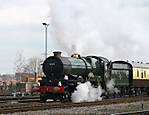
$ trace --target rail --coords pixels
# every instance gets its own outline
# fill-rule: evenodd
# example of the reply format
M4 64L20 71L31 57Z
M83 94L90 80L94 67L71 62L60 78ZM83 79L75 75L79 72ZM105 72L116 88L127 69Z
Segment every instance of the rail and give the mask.
M149 110L145 110L141 111L137 111L129 112L115 113L110 114L112 115L149 115Z

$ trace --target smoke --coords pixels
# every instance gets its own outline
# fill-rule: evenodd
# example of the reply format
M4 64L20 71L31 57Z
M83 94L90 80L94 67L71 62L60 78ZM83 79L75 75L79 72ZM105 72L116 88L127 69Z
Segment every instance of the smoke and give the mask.
M72 102L76 102L74 103L81 102L88 102L93 101L102 100L101 95L103 91L101 87L99 85L98 88L93 88L95 87L91 86L91 84L88 80L88 82L80 84L81 85L78 85L76 89L78 89L73 93L72 94Z
M149 0L50 0L50 14L49 12L50 19L51 29L50 27L52 37L58 44L61 48L69 54L76 52L83 54L81 55L91 54L98 55L102 55L110 58L111 59L118 59L116 58L126 59L147 60L148 54L141 51L144 49L148 49L149 35L148 31L149 29L149 18L148 14L149 10Z
M79 84L76 88L76 92L75 90L73 94L72 92L72 102L78 103L76 102L84 102L97 101L102 100L102 93L106 92L101 88L100 84L98 87L99 88L94 88L88 80L87 82ZM119 91L116 87L115 89L115 84L114 79L110 79L112 80L107 81L106 85L108 94L112 94L120 92Z
M76 103L81 102L86 102L97 101L102 100L102 97L101 96L104 91L99 84L98 88L94 88L88 80L87 82L79 84L76 88L76 92L75 90L73 94L72 92L72 98L71 96L72 102ZM109 82L108 80L106 84L107 90L110 94L114 93L118 93L119 91L118 89L114 87L115 84L113 79L112 78Z
M114 89L114 85L115 85L114 79L111 79L111 80L107 82L106 87L107 85L108 90L113 90Z
M115 84L114 79L110 79L112 80L107 81L106 85L107 89L108 92L111 93L118 93L119 91L116 87L115 89Z

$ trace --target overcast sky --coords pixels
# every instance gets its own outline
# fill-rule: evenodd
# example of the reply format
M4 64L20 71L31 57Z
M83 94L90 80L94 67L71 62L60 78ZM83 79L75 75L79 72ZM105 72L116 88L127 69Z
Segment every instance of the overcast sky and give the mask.
M42 55L44 51L44 27L42 26L42 22L44 22L48 21L49 6L48 1L49 0L0 0L0 73L14 73L14 64L17 53L18 52L23 52L23 55L28 58L33 56L42 57Z
M149 47L149 0L51 0L50 5L50 14L52 31L50 35L56 40L57 40L61 47L69 54L76 52L80 53L82 55L100 55L106 57L110 60L124 60L145 62L149 62L149 55L148 51Z
M149 58L148 48L149 50L149 0L0 0L0 73L14 73L14 64L17 52L23 52L23 56L27 58L36 56L43 58L44 48L44 28L42 22L50 23L50 26L48 28L48 52L51 54L55 50L60 50L69 55L74 52L78 52L84 55L101 55L106 57L110 59L124 59L140 61L149 61L148 56Z

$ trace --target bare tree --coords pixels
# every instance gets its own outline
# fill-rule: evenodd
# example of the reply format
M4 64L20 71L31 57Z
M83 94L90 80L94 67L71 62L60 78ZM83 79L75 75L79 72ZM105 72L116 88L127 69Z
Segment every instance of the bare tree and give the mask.
M28 59L28 63L26 64L25 71L29 73L34 73L35 72L39 74L41 74L42 70L41 69L41 59L37 57L33 57Z
M37 57L33 57L28 59L28 63L26 65L24 69L25 73L30 73L35 75L35 82L37 77L38 76L42 75L41 63L41 59Z
M25 58L23 56L23 51L18 51L17 54L15 62L15 69L16 73L23 73L24 71L25 62Z
M42 75L41 62L42 62L40 58L36 57L33 57L26 60L25 59L23 56L23 52L18 52L17 54L17 58L15 62L15 67L16 65L15 69L16 73L20 73L20 81L21 79L21 74L24 73L28 73L36 75L35 76L35 82L37 77L37 76L41 76Z

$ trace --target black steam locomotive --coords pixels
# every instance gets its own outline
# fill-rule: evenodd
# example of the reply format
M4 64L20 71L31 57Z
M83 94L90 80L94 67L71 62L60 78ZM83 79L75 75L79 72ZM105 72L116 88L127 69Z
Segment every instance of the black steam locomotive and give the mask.
M103 77L105 76L105 72L107 72L107 68L106 66L109 62L106 58L93 56L81 57L80 55L76 54L75 54L70 57L63 57L61 56L61 52L54 52L54 56L51 56L46 59L43 64L43 71L45 75L40 82L40 98L42 101L46 101L47 99L60 100L69 100L71 99L71 95L74 91L79 83L83 83L87 81L90 81L94 87L98 87L98 85L101 85L102 88L106 90L105 83L105 82L107 78Z
M105 58L104 57L92 56L81 57L80 55L76 54L75 54L70 57L63 57L61 56L61 52L54 52L54 56L51 56L46 59L43 64L42 68L45 75L39 82L40 82L40 86L38 88L38 92L40 92L40 100L45 102L48 99L53 99L54 101L58 100L62 101L67 100L71 100L71 94L74 92L76 88L79 83L83 83L87 81L91 82L92 86L97 87L100 85L105 92L102 94L107 96L111 93L108 88L106 84L108 84L106 83L112 79L113 79L115 84L114 86L118 89L118 92L113 91L112 94L115 95L115 93L119 94L120 96L123 95L131 95L135 94L136 95L143 92L148 92L149 88L149 72L148 75L149 69L149 65L144 66L146 67L140 66L134 66L133 64L123 61L114 61L112 62ZM136 72L140 71L137 78L135 78L135 70ZM138 76L141 75L142 78L142 70L144 76L142 79Z

